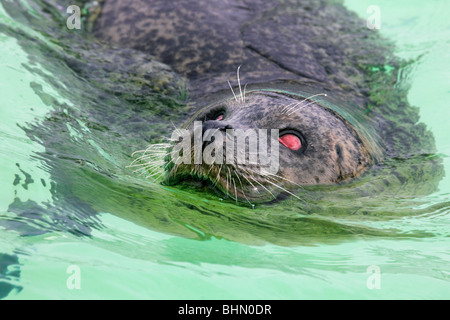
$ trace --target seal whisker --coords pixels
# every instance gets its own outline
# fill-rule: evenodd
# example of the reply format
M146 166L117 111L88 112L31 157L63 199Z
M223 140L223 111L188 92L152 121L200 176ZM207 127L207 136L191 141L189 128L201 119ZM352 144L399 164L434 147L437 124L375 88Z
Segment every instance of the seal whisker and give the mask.
M253 172L251 173L255 173L259 176L265 179L266 181L266 177L262 175L258 172L250 169L248 168L238 168L245 173L249 176L249 178L256 182L260 185L267 191L273 195L267 188L258 181L253 178L254 174L253 176L249 171ZM254 187L255 187L248 179L247 181ZM244 174L243 177L247 179ZM258 191L259 193L259 190Z
M151 144L144 150L148 150L158 148L170 147L172 145L169 143L154 143L156 144Z
M160 171L156 170L159 168L151 168L151 170L147 170L150 168L141 168L136 170L133 172L137 172L141 170L142 171L146 171L147 174L154 175L158 173L160 173Z
M127 168L132 168L139 167L141 168L151 164L154 165L154 163L152 162L145 162L147 163L143 163L131 165L127 166ZM158 165L162 165L165 163L158 163Z
M180 129L176 126L175 125L172 121L170 121L174 128L175 128L175 132L179 134L181 133Z
M147 163L145 162L137 164L137 162L138 162L142 160L146 160L149 158L144 158L140 157L139 159L135 159L132 163L131 161L131 164L127 166L127 168L130 167L142 166L140 165Z
M318 102L314 101L312 101L306 104L302 105L301 105L297 108L299 109L295 109L297 106L292 107L294 108L294 109L290 111L288 111L290 112L286 114L291 115L295 112L297 112L301 109L307 106Z
M151 171L143 170L141 175L145 174L144 173L148 174L146 176L146 178L150 178L155 181L157 181L164 173L165 172L157 171ZM158 177L154 177L158 175Z
M253 183L249 180L247 178L245 175L242 175L251 186L255 189L257 189L255 190L259 193L261 192L258 190L259 189L255 187ZM250 176L250 173L244 169L243 168L244 173L245 173Z
M280 186L272 181L271 182L268 178L276 179L275 178L270 176L273 176L278 177L282 179L286 179L283 177L278 176L271 174L268 176L264 176L266 181L276 187L284 191L301 200L301 198L300 198L291 192ZM253 177L252 180L256 182L269 192L276 198L273 194L273 193L269 191L269 190L256 180ZM253 170L249 169L250 171L260 175L261 176L262 176L261 174Z
M237 204L238 199L237 195L237 191L235 182L234 178L232 178L235 192L235 200Z
M281 114L282 113L286 112L286 109L291 106L295 104L297 104L300 102L293 102L288 104L282 107L284 108L281 110Z
M244 87L243 102L244 104L246 101L246 92L247 82Z
M164 173L164 171L158 170L156 169L158 168L154 168L151 170L149 170L145 168L141 168L133 171L135 173L139 173L140 176L144 175L145 172L147 174L146 177L146 178L150 177L154 177L155 175L160 174L160 175ZM156 180L155 178L154 180Z
M252 177L250 176L249 178L258 184L262 187L268 192L271 194L274 199L276 199L276 196L266 187L258 181Z
M143 163L142 162L141 167L148 167L152 166L157 167L161 166L165 164L165 162L157 161L155 162L149 162ZM135 166L131 166L133 167L137 167L139 165L133 165Z
M286 114L292 110L296 110L294 109L303 102L306 100L303 100L303 101L295 103L294 105L291 105L289 109L284 112L285 114L286 112Z
M282 111L286 113L291 111L293 109L298 105L304 102L305 101L317 96L327 96L327 94L325 93L321 93L313 95L312 95L295 104L295 105L289 108L289 110Z
M163 143L165 144L159 144L151 145L144 150L140 150L134 151L131 155L132 158L133 157L137 154L139 153L143 154L132 162L134 162L138 161L143 158L148 157L150 157L155 154L157 155L161 155L166 154L166 150L164 149L168 149L171 145L169 144Z
M150 155L142 156L132 161L127 167L134 167L139 166L142 164L150 163L151 160L151 163L165 163L164 158L166 154L165 153L157 156L153 155ZM140 164L138 164L138 162L143 162Z
M155 178L155 177L152 176L154 175L146 175L145 178L151 180L153 181L151 182L158 182L156 181L160 180L161 176L160 174L159 176Z
M299 185L301 184L296 183L293 181L284 177L274 174L273 174L269 172L265 172L265 177L269 176L270 177L275 177L286 181L293 184L294 185L298 187L303 189L303 186ZM253 170L249 169L250 170L253 172L258 174L258 172Z
M148 174L149 170L150 172L159 171L161 170L157 170L162 168L159 167L143 167L136 169L132 172L136 173L140 171L146 171Z
M148 161L157 162L164 162L164 160L166 153L162 154L152 155L150 155L143 156L136 159L129 165L131 166L138 162L150 162Z
M249 204L253 206L254 205L250 202L245 194L244 188L242 184L242 182L239 177L239 175L236 175L236 176L238 179L242 189L242 193L245 198Z
M209 175L213 167L211 164L210 167L208 171L207 175Z
M170 149L168 148L155 148L151 149L148 149L138 158L152 156L154 154L158 155L161 154L167 153L167 149Z
M240 93L240 101L243 102L243 96L240 80L240 76L239 72L241 67L240 65L237 69L237 77L238 85Z
M228 193L229 185L228 179L231 178L231 174L228 166L227 168L228 172L226 174L226 189Z
M274 183L269 180L265 180L268 182L278 188L288 193L298 199L300 200L302 199L298 197L298 196L282 187Z
M156 157L164 158L161 156L164 156L168 153L165 151L161 150L159 151L155 151L150 154L145 154L137 158L132 162L134 162L145 159L154 158L158 158Z
M135 157L133 156L138 153L143 153L147 151L145 150L136 150L138 151L134 151L131 155L131 157Z
M215 187L219 181L220 175L223 165L221 164L219 167L219 169L214 183L213 184Z
M165 173L163 170L158 176L159 177L154 178L155 181L157 181L163 177Z
M137 173L141 176L145 175L145 178L149 178L155 181L160 180L165 173L165 166L171 163L173 163L173 159L167 160L166 158L168 149L173 145L169 143L157 143L155 144L150 144L146 149L133 152L131 155L133 157L137 154L142 154L132 161L126 168L134 168L133 173ZM180 130L178 129L175 127L176 130Z
M232 93L233 93L234 99L235 97L236 102L238 102L238 100L232 87L229 80L227 80L227 81Z
M172 146L170 143L163 143L159 144L153 144L149 146L146 150L147 151L152 150L156 150L168 148Z

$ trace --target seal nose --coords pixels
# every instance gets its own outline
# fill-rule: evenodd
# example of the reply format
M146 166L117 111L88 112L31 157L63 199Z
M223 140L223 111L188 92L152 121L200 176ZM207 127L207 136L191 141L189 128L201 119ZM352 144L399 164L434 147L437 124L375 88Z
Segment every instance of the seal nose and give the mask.
M203 136L207 130L212 129L217 129L221 130L232 129L232 126L228 123L225 121L208 120L203 123L202 130Z
M211 135L217 130L222 131L223 134L226 129L232 129L232 126L228 123L224 121L208 120L203 123L202 130L202 134L204 139L206 139L203 144L203 148L210 144L210 143L214 142L215 138L214 136L210 136ZM210 131L208 136L204 134L206 131L210 129L214 131Z

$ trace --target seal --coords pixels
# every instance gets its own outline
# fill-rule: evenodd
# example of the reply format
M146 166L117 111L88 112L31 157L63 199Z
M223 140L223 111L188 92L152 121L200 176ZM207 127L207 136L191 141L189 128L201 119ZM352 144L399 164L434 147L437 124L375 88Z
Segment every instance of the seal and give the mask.
M177 163L170 155L165 158L165 184L173 185L189 180L206 182L235 200L252 202L273 200L281 192L295 195L294 189L312 185L336 184L354 179L384 159L386 155L398 155L403 152L420 154L433 148L433 137L421 127L416 126L416 113L405 103L403 90L393 91L390 87L399 68L399 61L390 54L391 48L373 40L377 37L375 31L357 26L359 19L340 4L323 1L279 1L237 0L215 1L198 0L174 4L160 0L149 2L141 0L130 2L121 0L105 3L95 29L96 36L103 40L149 53L170 66L189 81L189 93L195 114L179 127L189 129L191 141L194 135L194 122L202 122L202 131L213 130L222 134L214 142L226 145L226 131L232 129L248 130L277 129L280 137L268 144L278 143L279 170L275 172L261 170L261 164L211 163ZM154 160L164 147L170 153L174 146L170 144L147 148L139 158L142 167L150 170L150 175L162 175L152 171L162 159ZM374 92L370 86L374 80L371 68L387 70L381 76L389 93ZM229 81L238 64L245 68L245 80L251 89L242 88L238 72L238 86L233 88ZM218 149L204 140L201 152ZM408 129L397 130L399 118ZM339 21L330 24L329 17L339 17ZM187 154L195 155L193 142ZM258 145L263 141L259 138L252 143ZM406 111L411 117L400 116Z
M444 173L439 157L435 155L433 135L419 120L418 109L409 105L404 78L410 64L395 57L392 45L340 4L332 1L287 0L161 1L105 1L102 12L94 26L95 36L86 32L67 32L64 19L70 0L58 0L62 5L41 4L31 15L25 3L2 3L8 15L42 34L44 39L9 27L2 30L16 39L29 54L30 66L41 65L48 73L33 69L68 100L54 99L46 86L31 81L30 86L43 103L53 105L44 118L23 127L28 137L45 148L37 154L52 177L49 181L20 170L19 177L25 176L27 183L13 182L17 189L39 181L55 195L52 203L40 204L15 198L7 210L20 218L6 225L27 235L60 230L76 235L91 235L91 230L104 228L97 214L107 212L152 230L193 239L223 238L247 244L275 243L279 245L310 244L362 235L391 236L397 234L389 223L386 230L368 228L367 219L381 220L433 212L442 208L442 202L435 207L424 206L421 196L435 191ZM171 153L178 144L170 139L176 130L191 136L199 126L202 137L210 130L212 139L200 142L200 150L218 157L219 151L214 142L222 140L226 152L229 145L227 130L257 131L257 145L266 143L270 163L275 163L275 148L279 151L279 166L237 164L235 173L225 151L223 164L208 168L208 163L175 166ZM352 169L343 165L359 158L363 163ZM206 170L222 167L221 174L214 176ZM220 198L210 192L210 185L216 185ZM265 202L248 208L244 193L250 202ZM130 154L149 145L137 158ZM240 64L242 77L236 82L236 70ZM259 130L266 130L268 139L262 139ZM196 152L195 136L189 152ZM272 137L272 130L278 130L278 140ZM239 202L226 200L223 193ZM158 183L145 177L152 174ZM411 211L414 204L423 209ZM134 159L136 167L127 168ZM284 170L283 176L272 168ZM308 156L308 168L303 162ZM161 181L174 186L162 186Z

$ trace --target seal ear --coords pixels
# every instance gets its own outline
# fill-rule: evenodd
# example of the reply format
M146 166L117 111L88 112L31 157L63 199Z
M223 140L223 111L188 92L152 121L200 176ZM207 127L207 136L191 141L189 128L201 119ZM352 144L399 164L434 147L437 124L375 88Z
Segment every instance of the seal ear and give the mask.
M338 162L340 162L340 164L343 160L344 159L343 150L340 144L338 142L335 146L335 150L338 157Z
M336 160L339 172L337 179L337 181L341 181L350 178L356 177L360 168L359 167L361 164L361 154L356 150L347 150L348 145L342 146L339 142L335 144ZM357 156L352 154L357 153Z
M345 153L344 149L342 147L339 143L336 143L334 148L337 156L336 160L339 170L338 181L344 180L348 174L345 172L349 169L347 168L345 168L345 164L344 159L346 158L344 153Z
M335 143L336 161L337 167L339 171L337 179L338 182L349 178L353 178L357 177L360 173L369 163L367 156L353 145L352 144L344 143L344 145L340 142Z

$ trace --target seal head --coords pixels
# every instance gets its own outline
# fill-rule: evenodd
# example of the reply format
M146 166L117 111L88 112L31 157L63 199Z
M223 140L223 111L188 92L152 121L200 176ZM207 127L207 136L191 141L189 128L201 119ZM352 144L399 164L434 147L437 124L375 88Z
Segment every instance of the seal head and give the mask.
M374 152L362 134L346 119L320 102L317 98L326 94L317 94L312 97L302 97L269 90L255 90L243 95L231 97L204 107L182 126L189 131L190 148L187 152L187 161L174 161L173 155L167 158L165 184L174 184L183 180L200 181L209 183L233 199L252 202L267 201L276 197L281 193L292 193L295 189L307 185L334 184L357 177L373 164ZM189 161L198 156L197 145L194 140L200 124L202 134L201 147L202 161ZM213 161L204 158L211 155Z

